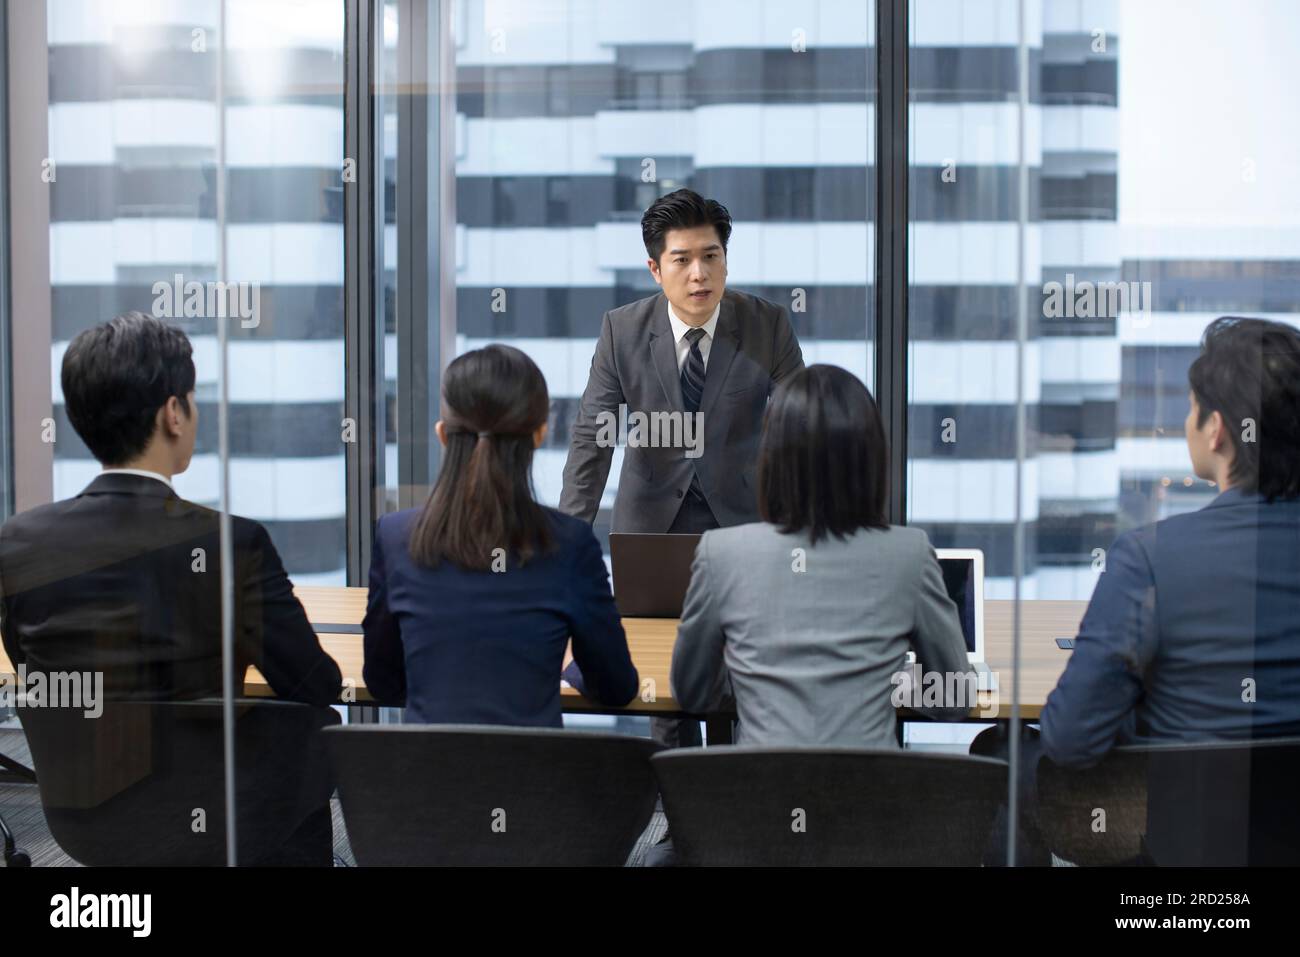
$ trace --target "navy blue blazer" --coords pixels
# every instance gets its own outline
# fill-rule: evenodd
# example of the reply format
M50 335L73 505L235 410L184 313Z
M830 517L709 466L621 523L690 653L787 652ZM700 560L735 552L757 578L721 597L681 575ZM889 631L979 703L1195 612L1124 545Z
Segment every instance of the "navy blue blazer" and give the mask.
M1300 501L1265 502L1261 496L1230 487L1205 507L1120 535L1109 551L1065 671L1041 714L1042 747L1054 762L1069 766L1093 765L1117 743L1256 738L1300 734Z
M364 621L364 680L369 691L383 705L405 706L412 722L561 727L560 679L565 647L572 636L575 668L565 674L587 697L612 706L625 706L638 692L638 674L632 662L598 542L589 524L549 508L558 548L521 566L511 557L504 572L465 570L447 561L432 569L415 563L407 546L420 509L411 509L383 516L378 523L372 549L367 612Z

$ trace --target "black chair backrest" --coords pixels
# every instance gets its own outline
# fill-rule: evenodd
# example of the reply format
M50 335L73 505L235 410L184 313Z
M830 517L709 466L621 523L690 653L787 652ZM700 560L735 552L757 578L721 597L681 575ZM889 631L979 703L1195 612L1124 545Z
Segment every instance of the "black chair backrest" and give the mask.
M682 864L733 866L773 865L980 865L987 845L992 821L1009 788L1007 763L990 759L877 749L775 749L738 747L730 748L678 750L656 755L652 762L660 787L675 849Z
M1044 757L1038 767L1038 821L1046 842L1058 856L1082 865L1141 863L1169 866L1300 866L1300 819L1295 810L1294 783L1300 776L1300 737L1248 741L1118 747L1092 769L1065 770Z
M1046 844L1056 856L1080 866L1106 866L1147 864L1144 843L1147 819L1146 756L1142 751L1121 748L1113 751L1100 764L1085 770L1072 770L1059 767L1044 756L1040 759L1037 774L1038 803L1037 814L1038 827Z
M225 865L226 861L225 770L222 702L209 699L183 702L105 701L102 715L89 719L81 708L19 708L20 718L30 749L45 815L55 842L76 861L89 866ZM323 725L339 721L333 710L282 701L237 699L235 703L237 861L250 864L279 847L308 815L326 805L332 790L328 759L318 732Z
M623 865L654 811L656 790L648 759L660 747L646 738L545 729L467 726L365 725L329 729L324 736L333 759L349 840L359 865Z

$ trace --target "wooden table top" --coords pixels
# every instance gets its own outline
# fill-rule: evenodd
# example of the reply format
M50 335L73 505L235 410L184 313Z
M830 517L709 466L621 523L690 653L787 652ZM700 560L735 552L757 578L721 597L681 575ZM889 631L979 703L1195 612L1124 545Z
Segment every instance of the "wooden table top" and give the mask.
M1027 600L1022 602L1019 689L1021 717L1036 720L1050 690L1054 687L1070 655L1055 644L1056 637L1074 637L1087 603L1082 601ZM676 711L677 707L669 692L669 671L678 620L627 618L623 620L631 654L640 675L642 692L623 713L650 714ZM988 600L985 604L986 663L998 676L999 686L995 697L981 692L981 707L971 713L984 719L1010 717L1012 693L1012 601ZM294 589L312 622L359 625L365 613L366 588L299 586ZM338 662L345 680L344 701L363 703L371 700L362 680L363 650L360 635L320 633L318 637L325 651ZM585 699L571 688L562 688L563 709L572 712L609 712L609 707ZM272 692L261 674L250 668L245 685L245 694L268 697ZM11 664L0 649L0 674L13 673Z

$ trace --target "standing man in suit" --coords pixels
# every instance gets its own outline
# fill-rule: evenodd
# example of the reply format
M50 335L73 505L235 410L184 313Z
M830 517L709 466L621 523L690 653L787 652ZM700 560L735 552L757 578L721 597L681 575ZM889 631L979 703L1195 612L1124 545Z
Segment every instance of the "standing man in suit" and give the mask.
M341 689L340 668L321 648L265 527L254 521L232 516L230 541L234 573L234 669L223 675L219 513L179 497L171 479L190 465L199 424L191 343L181 330L136 311L83 331L72 340L63 357L61 380L68 419L103 469L77 497L33 508L8 520L0 531L0 635L10 660L31 673L87 672L103 674L103 695L110 700L181 700L220 696L227 681L240 696L246 669L257 667L280 698L322 706L321 722L338 719L322 707L338 701ZM295 780L282 782L289 794L311 795L299 830L273 862L330 864L331 852L328 773L323 752L317 789Z
M637 414L672 413L696 416L701 432L681 431L699 444L688 448L685 441L626 443L611 527L614 532L695 533L759 520L755 474L764 411L773 387L805 364L785 308L762 299L726 289L728 244L733 226L727 208L688 189L679 189L652 203L641 220L649 271L663 292L606 312L574 428L564 474L560 510L593 522L598 510L614 453L608 424ZM700 745L699 721L652 720L652 736L668 746Z

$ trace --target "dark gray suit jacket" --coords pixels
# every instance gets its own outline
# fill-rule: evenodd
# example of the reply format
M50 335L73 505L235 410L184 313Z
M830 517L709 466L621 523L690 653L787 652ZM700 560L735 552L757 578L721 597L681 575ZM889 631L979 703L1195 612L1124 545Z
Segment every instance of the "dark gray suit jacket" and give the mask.
M804 366L801 351L784 307L728 288L724 293L708 360L702 401L703 443L701 456L688 459L682 447L625 447L611 529L618 532L668 532L695 470L712 511L722 527L758 520L755 473L764 410L775 384ZM677 355L663 293L606 312L572 435L559 510L591 522L595 518L611 465L613 446L597 442L601 411L617 415L621 404L631 412L684 412Z

